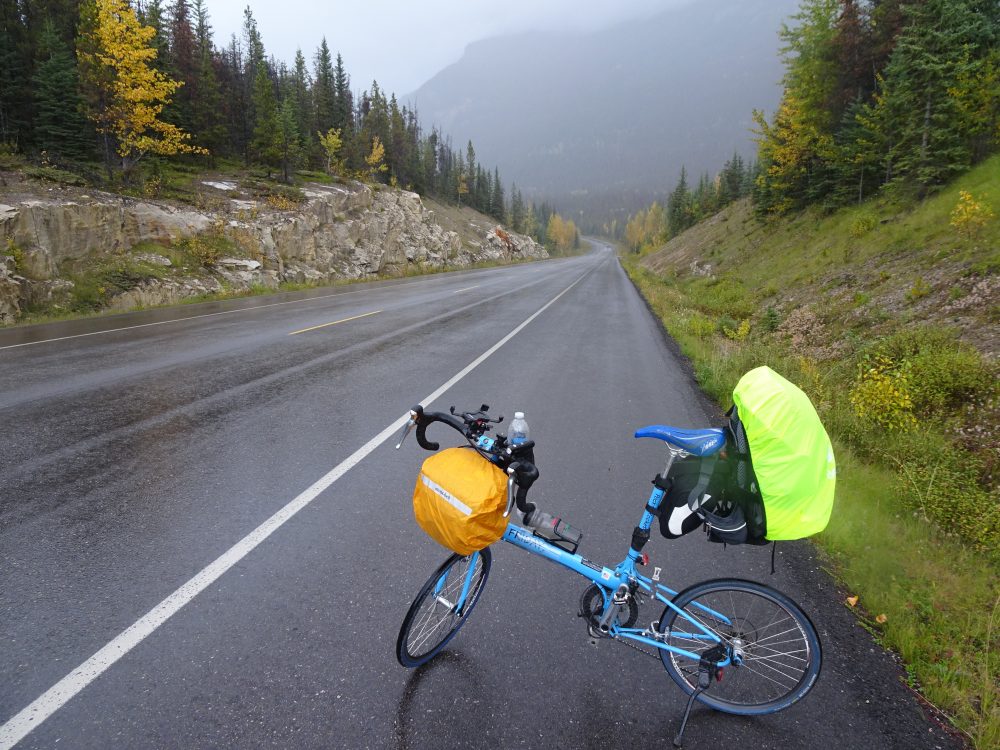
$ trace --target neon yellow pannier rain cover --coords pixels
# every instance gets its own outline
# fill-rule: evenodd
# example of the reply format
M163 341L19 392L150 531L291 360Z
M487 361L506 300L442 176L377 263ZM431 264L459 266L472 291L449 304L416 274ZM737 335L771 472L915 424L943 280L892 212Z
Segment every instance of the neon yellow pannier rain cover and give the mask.
M414 514L418 523L425 532L441 545L463 555L483 549L501 538L507 526L507 519L501 517L505 508L507 479L503 471L469 448L448 448L426 459L417 480L413 500Z
M827 526L833 507L836 479L836 467L831 442L811 402L804 392L768 367L761 366L745 374L735 388L733 396L749 445L752 464L765 507L767 540L799 539L820 532Z

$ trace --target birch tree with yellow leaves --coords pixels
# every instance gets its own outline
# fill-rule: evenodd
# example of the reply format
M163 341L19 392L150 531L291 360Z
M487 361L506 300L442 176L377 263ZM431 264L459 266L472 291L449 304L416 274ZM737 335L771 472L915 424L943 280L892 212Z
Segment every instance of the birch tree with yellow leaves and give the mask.
M116 154L121 171L126 175L146 154L169 155L184 153L207 153L206 149L190 144L190 135L174 125L160 119L163 108L170 102L171 95L182 85L152 67L158 52L150 44L157 31L151 26L143 26L126 0L91 0L82 6L78 54L82 75L88 95L89 115L104 139L106 163L110 174Z

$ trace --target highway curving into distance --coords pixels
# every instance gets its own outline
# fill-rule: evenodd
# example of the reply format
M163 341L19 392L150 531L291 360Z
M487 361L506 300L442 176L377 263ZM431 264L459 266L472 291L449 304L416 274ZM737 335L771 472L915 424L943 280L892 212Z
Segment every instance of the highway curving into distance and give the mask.
M585 581L510 546L497 545L488 586L471 620L442 656L420 671L404 670L394 659L396 633L412 597L445 554L414 523L409 500L423 453L411 438L400 452L392 449L403 414L416 401L438 409L489 404L498 413L527 412L541 475L531 499L584 531L583 554L612 565L622 557L664 453L657 441L632 439L635 428L655 422L695 428L719 421L607 246L580 257L0 331L0 748L193 748L670 747L685 701L656 658L605 640L592 646L576 613ZM853 620L810 543L779 544L776 575L770 575L770 549L710 546L699 533L670 543L655 531L647 550L673 588L724 574L759 580L786 591L812 616L824 644L824 670L814 691L800 704L769 718L745 719L695 707L687 733L687 747L802 748L930 748L958 746L921 709L900 679L902 671ZM428 436L455 444L439 424ZM644 608L640 617L654 621L661 613Z

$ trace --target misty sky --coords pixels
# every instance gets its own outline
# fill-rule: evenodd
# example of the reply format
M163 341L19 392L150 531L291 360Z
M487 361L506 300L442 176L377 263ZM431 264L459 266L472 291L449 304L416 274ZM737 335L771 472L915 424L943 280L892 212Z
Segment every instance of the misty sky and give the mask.
M314 53L324 35L333 52L342 54L355 90L368 87L374 78L385 89L403 96L413 91L442 68L457 60L468 43L487 37L528 30L590 30L695 0L532 0L450 0L280 0L206 0L218 47L227 45L231 34L241 35L243 10L249 3L261 31L267 53L292 64L296 48L300 46L311 68Z

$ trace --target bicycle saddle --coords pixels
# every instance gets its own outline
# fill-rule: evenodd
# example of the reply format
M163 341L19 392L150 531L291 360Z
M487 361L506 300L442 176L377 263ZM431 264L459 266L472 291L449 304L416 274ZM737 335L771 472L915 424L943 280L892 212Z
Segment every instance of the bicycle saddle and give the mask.
M685 429L664 425L652 425L640 429L635 432L635 438L651 437L660 439L693 455L701 457L711 455L718 451L725 443L725 436L723 428Z

